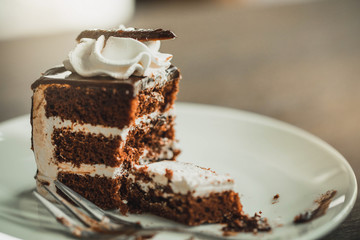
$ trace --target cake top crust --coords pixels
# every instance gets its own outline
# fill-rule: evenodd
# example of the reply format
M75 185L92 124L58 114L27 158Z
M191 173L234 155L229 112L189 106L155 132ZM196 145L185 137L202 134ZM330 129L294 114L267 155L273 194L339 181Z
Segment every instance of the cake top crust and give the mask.
M58 66L50 69L43 73L42 76L31 85L31 89L34 90L40 85L45 84L66 84L72 86L97 87L125 88L133 89L135 95L140 91L154 86L158 83L156 77L155 78L139 76L131 76L127 79L115 79L111 77L107 76L83 77L77 74L67 70L62 66ZM180 77L180 73L178 69L174 66L170 66L166 71L167 81L171 81Z
M150 29L135 29L137 28L130 30L119 29L121 30L102 30L98 29L92 30L86 30L81 32L75 40L79 41L83 38L89 38L96 39L100 37L102 35L104 35L106 39L110 37L114 37L131 38L135 39L139 41L148 41L163 40L167 40L176 38L176 36L173 32L169 30L157 29L154 30Z

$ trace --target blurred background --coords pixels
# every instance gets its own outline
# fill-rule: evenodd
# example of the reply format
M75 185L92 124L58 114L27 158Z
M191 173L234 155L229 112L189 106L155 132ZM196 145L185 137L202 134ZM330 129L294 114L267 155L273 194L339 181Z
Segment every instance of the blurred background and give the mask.
M235 108L263 114L298 126L318 136L332 145L342 153L352 166L359 181L360 172L360 1L354 0L212 0L193 1L159 0L154 1L138 0L86 0L33 0L29 1L17 0L0 0L0 122L30 112L31 94L30 85L47 69L62 62L75 44L75 38L80 31L87 28L113 28L123 24L134 27L171 29L178 35L177 40L163 41L161 51L174 54L173 63L181 69L183 78L178 99L183 101L210 104ZM360 207L358 202L354 210L346 221L325 239L356 239L360 234Z

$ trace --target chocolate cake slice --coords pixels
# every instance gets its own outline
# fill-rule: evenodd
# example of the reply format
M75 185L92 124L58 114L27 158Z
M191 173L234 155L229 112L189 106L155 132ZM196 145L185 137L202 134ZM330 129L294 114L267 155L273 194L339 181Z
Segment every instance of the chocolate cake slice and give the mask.
M132 29L128 31L124 30L120 43L110 37L106 40L85 38L79 42L62 66L55 67L47 71L31 86L33 91L32 118L32 145L38 168L36 178L38 185L47 184L54 188L53 179L59 179L103 208L118 208L123 205L119 196L120 180L124 171L134 164L141 164L168 159L174 160L180 151L175 148L174 116L173 107L178 89L178 84L181 77L178 69L170 64L171 55L158 53L159 43L155 34L161 35L161 31L148 31L153 39L147 43L141 43L131 37L136 31ZM128 55L115 60L114 55L120 55L126 50ZM129 43L135 45L132 50L123 49ZM86 58L86 54L97 52L98 56ZM40 186L38 192L47 195ZM118 78L112 77L120 72L122 76ZM134 69L129 75L128 68ZM89 73L93 71L97 74Z
M189 225L228 222L242 215L242 207L238 194L233 191L233 180L229 177L192 164L175 161L180 151L176 148L174 104L181 76L179 70L169 62L173 56L159 52L160 40L171 39L176 36L171 32L160 29L150 30L127 28L122 27L118 30L94 30L82 32L78 38L78 43L61 66L50 69L31 85L33 92L31 117L32 129L32 145L37 165L36 179L38 192L51 199L41 186L45 184L56 190L53 182L57 179L99 206L105 209L120 209L123 214L129 211L139 213L148 212Z

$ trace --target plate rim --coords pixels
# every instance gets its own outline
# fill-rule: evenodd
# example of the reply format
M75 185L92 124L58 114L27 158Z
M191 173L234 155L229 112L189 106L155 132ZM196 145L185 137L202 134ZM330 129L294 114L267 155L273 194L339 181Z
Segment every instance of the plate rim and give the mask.
M344 156L331 145L317 136L301 128L286 122L264 115L245 110L215 105L186 102L176 102L175 107L175 113L182 112L201 111L207 114L221 113L223 117L228 117L244 121L244 120L257 123L282 130L301 137L321 147L336 156L336 160L340 162L346 169L351 185L349 190L351 196L347 205L344 206L337 215L335 215L333 219L324 224L301 235L296 237L295 239L300 240L312 238L320 238L334 230L341 224L350 213L354 206L357 198L358 188L357 180L354 172L351 166ZM11 125L18 121L23 123L27 118L30 125L30 114L25 114L20 116L16 117L0 122L0 131L7 127L7 125Z

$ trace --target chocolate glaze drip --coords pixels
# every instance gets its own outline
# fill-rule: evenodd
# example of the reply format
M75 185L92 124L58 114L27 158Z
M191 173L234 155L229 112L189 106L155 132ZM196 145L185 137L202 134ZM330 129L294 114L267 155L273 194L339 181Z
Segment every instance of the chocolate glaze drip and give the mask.
M102 35L104 35L106 39L110 37L111 36L116 37L131 38L135 39L139 41L160 40L165 40L172 39L176 38L176 36L172 31L168 30L158 29L154 30L150 29L136 29L131 31L117 30L86 30L80 33L76 39L78 42L82 38L89 38L96 39Z
M296 224L304 223L309 222L325 214L329 206L329 205L336 194L338 192L335 190L331 190L329 191L328 191L315 201L318 205L314 210L308 211L307 211L296 216L295 217L293 222Z

